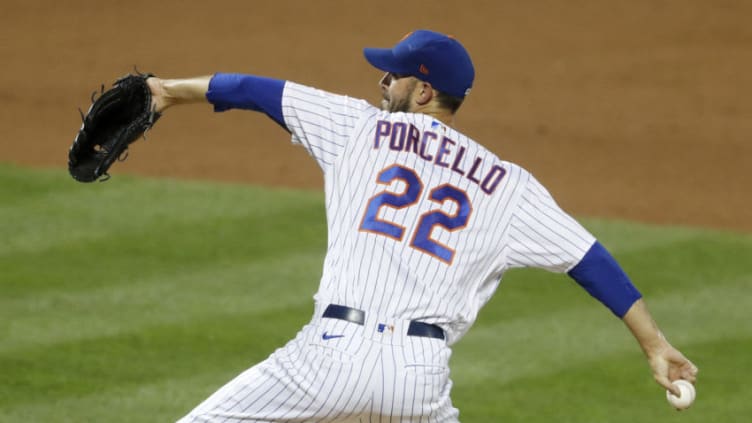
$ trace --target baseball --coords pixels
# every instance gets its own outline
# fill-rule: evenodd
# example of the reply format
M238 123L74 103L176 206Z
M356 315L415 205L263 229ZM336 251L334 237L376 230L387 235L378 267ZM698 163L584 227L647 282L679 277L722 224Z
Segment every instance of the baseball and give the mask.
M696 396L696 392L693 384L685 380L680 379L671 383L681 390L681 396L677 397L667 390L666 394L668 402L675 408L678 410L682 410L688 408L693 402Z

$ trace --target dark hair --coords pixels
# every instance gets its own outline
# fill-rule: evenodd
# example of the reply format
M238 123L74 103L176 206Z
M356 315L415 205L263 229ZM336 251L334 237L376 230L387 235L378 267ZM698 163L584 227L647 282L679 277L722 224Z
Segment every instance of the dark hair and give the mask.
M438 102L441 106L450 110L452 114L455 114L464 101L464 98L454 96L438 91L436 98Z

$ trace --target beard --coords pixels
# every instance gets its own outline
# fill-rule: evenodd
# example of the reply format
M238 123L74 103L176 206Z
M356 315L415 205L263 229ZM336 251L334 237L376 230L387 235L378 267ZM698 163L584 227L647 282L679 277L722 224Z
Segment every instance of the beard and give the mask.
M411 80L404 91L406 95L398 99L390 98L384 95L381 104L381 109L392 113L401 112L410 112L410 106L412 102L412 95L418 82L417 80Z
M402 112L408 112L410 104L410 98L404 98L399 100L393 101L394 100L384 98L381 103L381 109L391 113Z

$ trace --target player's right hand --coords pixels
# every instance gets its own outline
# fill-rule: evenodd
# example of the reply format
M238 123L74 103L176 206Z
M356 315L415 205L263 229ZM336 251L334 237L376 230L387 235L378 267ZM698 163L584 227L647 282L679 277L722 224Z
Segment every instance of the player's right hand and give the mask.
M698 368L679 351L666 342L665 347L650 356L649 361L656 382L663 387L678 396L681 394L678 388L670 383L678 379L684 379L694 384L697 380Z

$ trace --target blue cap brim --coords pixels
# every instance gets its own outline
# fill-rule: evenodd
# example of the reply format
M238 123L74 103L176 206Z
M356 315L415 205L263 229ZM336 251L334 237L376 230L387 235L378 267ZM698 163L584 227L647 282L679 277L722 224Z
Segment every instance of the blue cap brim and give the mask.
M363 52L366 59L371 65L385 72L402 73L409 73L411 70L400 66L397 59L395 57L392 49L374 48L364 48Z

